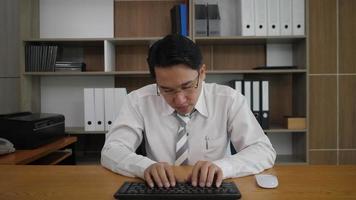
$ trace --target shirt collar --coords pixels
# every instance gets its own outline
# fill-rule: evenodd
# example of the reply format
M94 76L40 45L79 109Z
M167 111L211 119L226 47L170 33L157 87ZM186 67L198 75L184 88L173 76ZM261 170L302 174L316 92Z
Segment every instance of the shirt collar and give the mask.
M195 109L201 114L206 117L210 116L209 115L206 103L205 92L205 83L203 80L202 85L202 89L198 98L198 100L195 106ZM168 105L166 101L165 101L163 96L161 96L161 100L162 99L164 103L160 104L162 105L161 110L162 112L160 113L164 116L167 116L173 114L175 111L172 107Z
M200 94L198 98L198 100L195 106L195 109L201 114L206 117L210 116L209 115L206 102L206 98L204 97L206 97L205 92L206 94L205 87L205 83L203 80L202 85L202 89Z

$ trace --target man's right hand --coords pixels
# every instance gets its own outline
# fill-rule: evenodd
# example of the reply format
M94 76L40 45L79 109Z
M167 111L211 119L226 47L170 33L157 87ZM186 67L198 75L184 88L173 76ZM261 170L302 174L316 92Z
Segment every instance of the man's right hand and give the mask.
M145 169L144 173L144 177L147 183L150 187L154 187L155 183L158 187L167 187L167 188L171 186L174 187L176 183L176 181L172 167L172 166L165 162L159 162L149 166L149 167Z

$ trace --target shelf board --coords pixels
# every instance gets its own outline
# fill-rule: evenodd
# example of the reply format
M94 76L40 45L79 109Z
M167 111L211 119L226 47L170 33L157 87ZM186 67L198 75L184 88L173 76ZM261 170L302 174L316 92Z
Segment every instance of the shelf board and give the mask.
M23 73L23 75L36 76L99 76L97 75L103 76L122 75L149 75L149 72L147 71L121 71L107 72L103 72L97 71L95 72L27 72Z
M222 36L218 37L195 37L194 40L199 44L264 44L269 42L278 43L289 43L306 39L306 36ZM153 42L163 38L163 37L126 37L104 38L30 38L23 41L28 42L59 43L67 43L102 42L106 40L113 43L117 45L149 45Z
M304 133L308 131L305 129L292 129L278 128L274 128L272 129L267 129L263 131L266 133L289 133L293 132L300 133Z
M194 38L197 44L257 44L276 43L293 43L297 41L301 41L306 39L306 36L302 35L304 36L231 36L211 37L196 37Z
M72 155L72 151L62 150L61 151L57 151L53 152L50 154L46 156L31 163L33 165L55 165L59 163L67 158Z
M163 37L139 37L133 38L123 37L119 37L121 38L116 38L108 39L108 41L114 43L116 45L150 45L154 42L162 38Z
M108 132L106 131L86 131L85 132L84 127L66 127L65 130L67 133L72 134L105 134ZM263 131L266 133L278 133L293 132L297 132L304 133L308 130L304 129L298 130L294 130L282 128L270 128L272 129L267 129Z
M106 131L86 131L85 132L84 127L66 127L65 130L65 132L72 135L81 134L105 134L108 132Z
M31 38L29 39L25 39L24 42L87 42L100 41L109 40L113 38Z
M253 69L249 70L219 70L207 71L207 74L279 74L283 73L287 74L294 73L305 73L308 71L305 69L282 69L260 70L256 70Z
M89 46L92 45L99 46L103 46L105 40L110 42L116 45L146 45L148 46L154 42L162 38L163 37L137 37L133 38L121 37L119 38L50 38L36 39L32 39L24 40L24 42L36 43L51 44L73 45Z
M101 71L93 72L24 72L23 75L34 76L99 76L113 76L111 75L120 76L126 76L145 75L149 75L149 71L145 71L141 70L143 71L125 71L103 72L99 72ZM290 74L305 73L308 71L305 69L286 69L284 70L221 70L207 71L208 76L210 74L215 75L222 74Z
M104 42L102 42L106 39L98 38L45 38L41 39L32 39L24 40L24 42L29 43L51 44L57 44L67 46L84 46L82 47L89 46L104 46Z

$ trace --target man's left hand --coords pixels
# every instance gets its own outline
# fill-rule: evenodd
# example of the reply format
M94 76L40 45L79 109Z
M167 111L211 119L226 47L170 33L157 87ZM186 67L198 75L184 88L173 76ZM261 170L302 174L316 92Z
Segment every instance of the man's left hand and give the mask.
M198 161L194 166L192 171L191 180L192 185L195 186L199 185L201 187L211 187L215 181L216 187L220 187L223 177L223 173L220 167L219 167L210 161Z

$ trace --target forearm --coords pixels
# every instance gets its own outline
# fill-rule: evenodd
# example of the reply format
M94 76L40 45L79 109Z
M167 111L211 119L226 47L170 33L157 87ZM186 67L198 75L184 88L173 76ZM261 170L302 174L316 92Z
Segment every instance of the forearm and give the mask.
M222 169L224 179L226 178L239 177L254 174L261 172L266 169L273 167L276 157L276 153L272 146L268 143L260 142L251 145L243 149L236 154L213 162Z
M137 177L144 178L144 170L149 166L155 162L148 158L137 154L133 151L128 148L124 145L117 142L111 142L106 144L105 145L101 153L101 164L105 167L113 171L122 175L133 177Z

